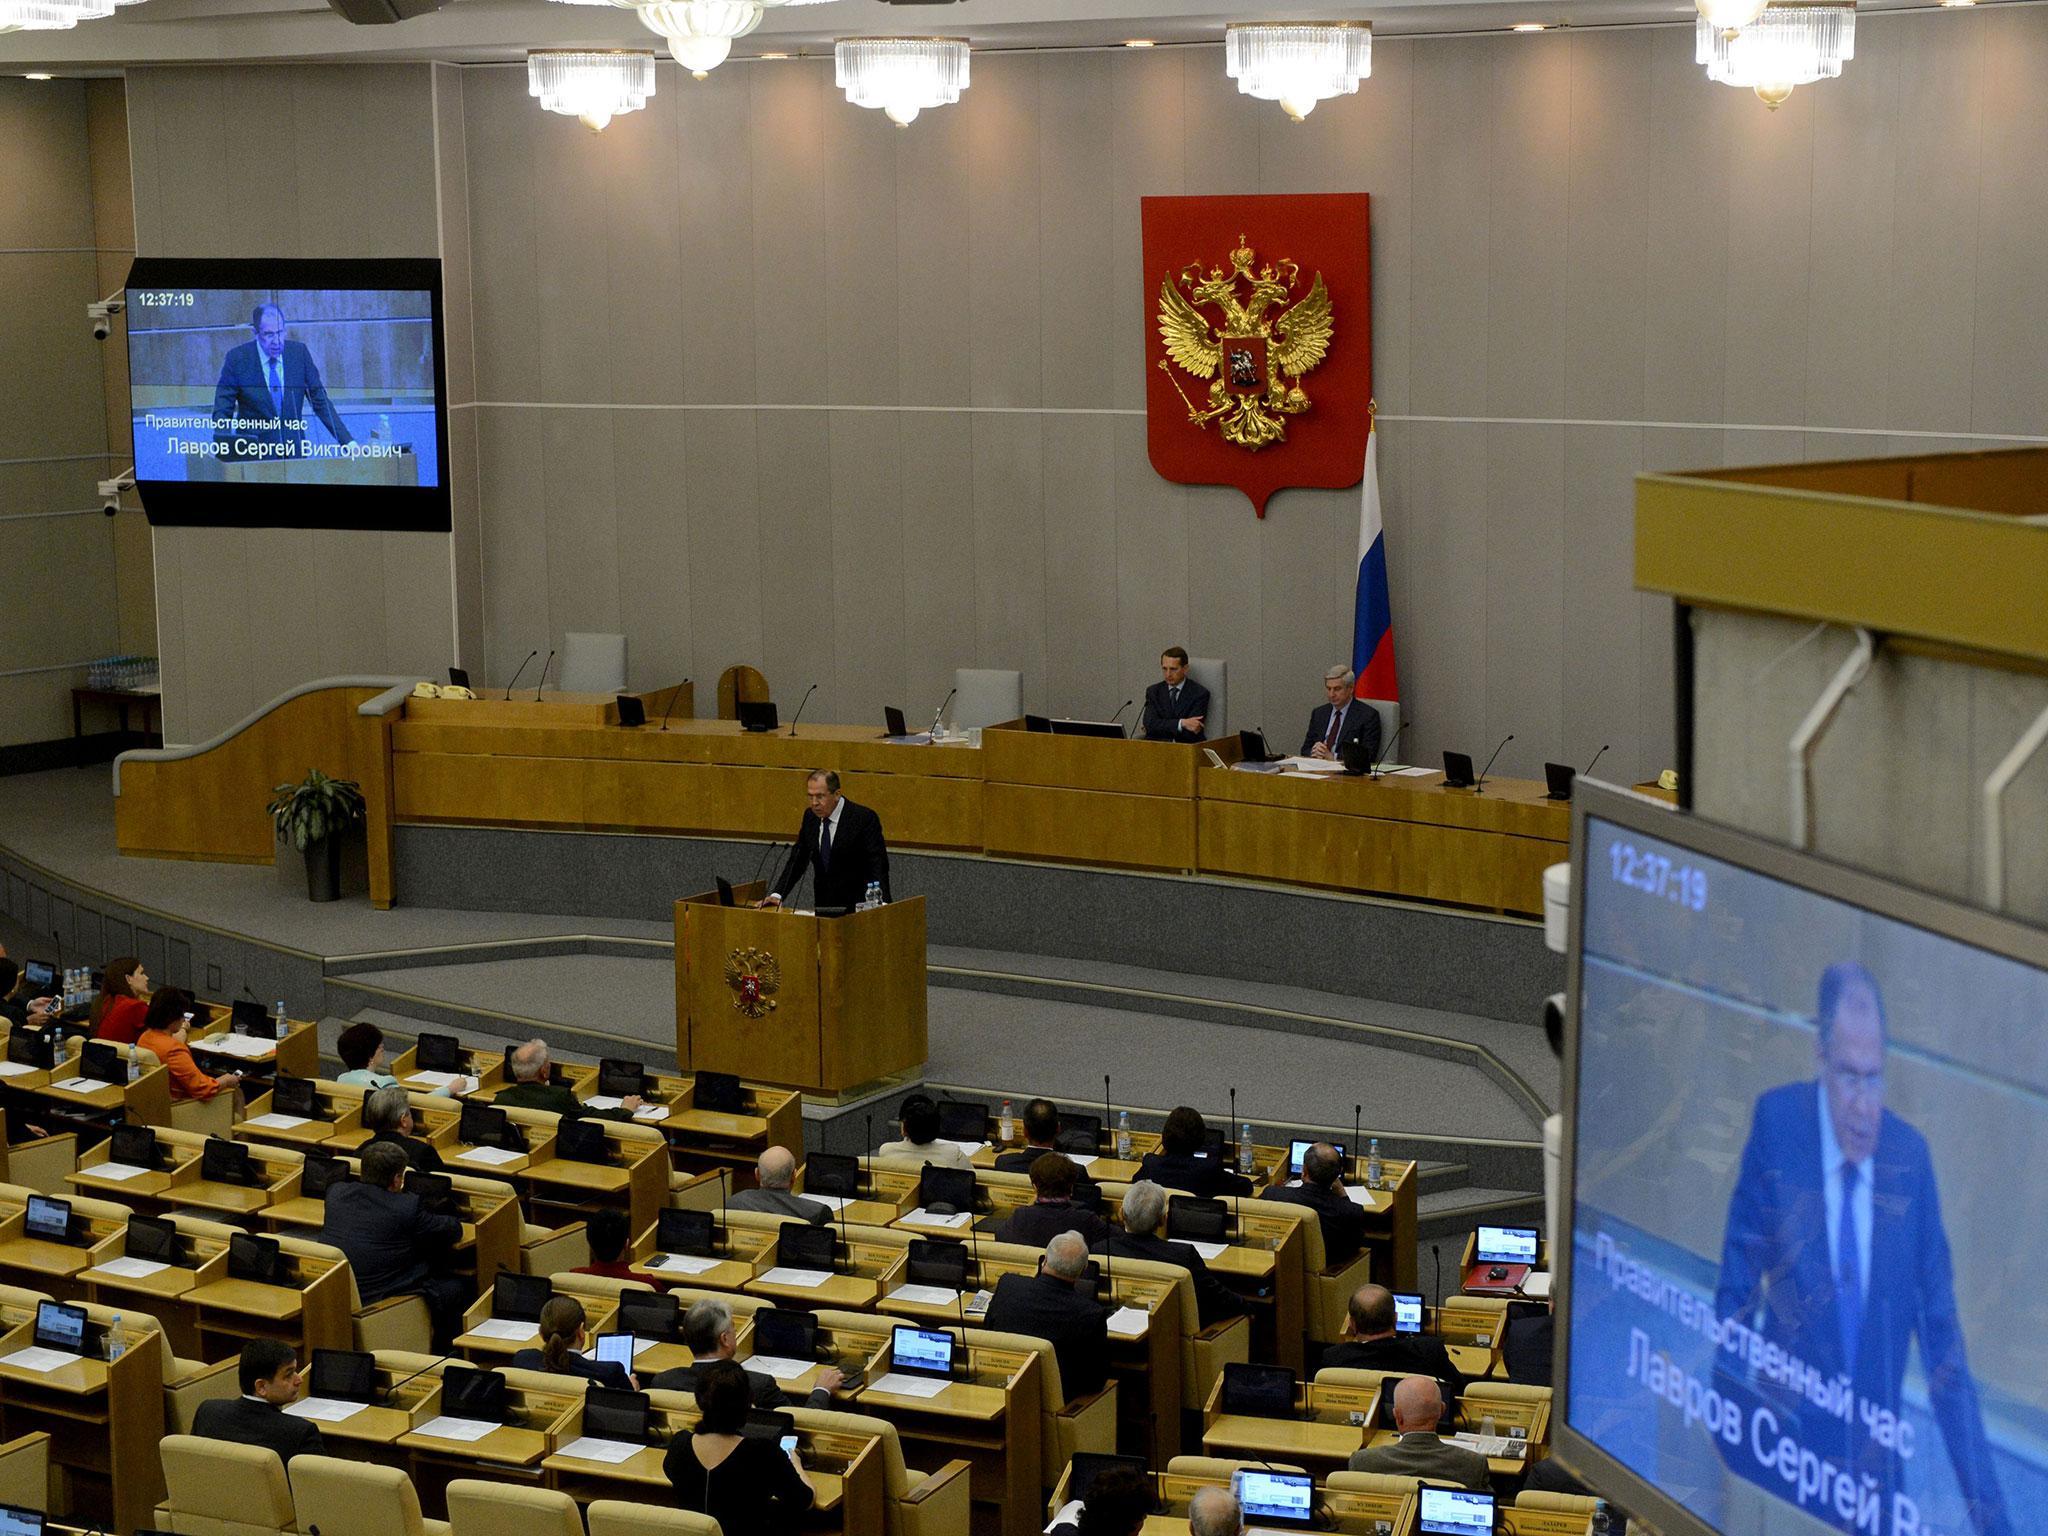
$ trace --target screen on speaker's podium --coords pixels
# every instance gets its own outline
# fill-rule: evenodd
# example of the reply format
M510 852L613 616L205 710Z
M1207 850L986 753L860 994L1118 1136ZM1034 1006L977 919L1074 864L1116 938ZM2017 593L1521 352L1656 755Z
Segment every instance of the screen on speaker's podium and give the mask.
M137 489L152 523L446 530L449 524L439 261L428 260L198 260L142 258L132 267L125 293Z
M1674 1507L1640 1510L1669 1533L1877 1532L1884 1536L2009 1536L2041 1528L2048 1498L2048 1200L2048 937L1933 897L1602 790L1581 806L1575 861L1571 1266L1560 1357L1561 1447L1625 1500L1631 1475Z

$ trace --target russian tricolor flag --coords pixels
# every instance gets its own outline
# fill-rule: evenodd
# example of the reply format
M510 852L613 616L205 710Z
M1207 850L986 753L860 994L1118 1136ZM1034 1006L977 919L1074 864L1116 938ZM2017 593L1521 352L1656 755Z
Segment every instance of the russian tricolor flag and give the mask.
M1361 699L1399 700L1383 526L1377 471L1377 434L1375 421L1369 428L1362 487L1358 577L1356 587L1352 667L1356 675L1355 696Z

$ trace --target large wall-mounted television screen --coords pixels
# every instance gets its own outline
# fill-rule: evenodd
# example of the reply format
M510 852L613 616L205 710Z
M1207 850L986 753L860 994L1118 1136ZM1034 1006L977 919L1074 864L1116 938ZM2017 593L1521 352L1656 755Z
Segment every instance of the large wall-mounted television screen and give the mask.
M1574 802L1574 932L1568 1029L1565 1312L1556 1359L1560 1455L1670 1536L1797 1536L1838 1531L1904 1536L2020 1536L2048 1519L2048 934L1615 792L1583 785Z
M152 524L448 531L450 526L440 263L424 259L305 260L141 258L132 267L125 292L137 489Z

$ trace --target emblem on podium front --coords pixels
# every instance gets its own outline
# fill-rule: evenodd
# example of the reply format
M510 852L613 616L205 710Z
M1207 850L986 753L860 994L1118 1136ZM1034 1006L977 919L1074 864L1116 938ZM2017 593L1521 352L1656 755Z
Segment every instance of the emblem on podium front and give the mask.
M779 991L781 979L779 963L775 956L763 950L749 947L733 949L728 956L725 967L725 980L732 994L733 1008L748 1017L759 1019L776 1008L775 994Z

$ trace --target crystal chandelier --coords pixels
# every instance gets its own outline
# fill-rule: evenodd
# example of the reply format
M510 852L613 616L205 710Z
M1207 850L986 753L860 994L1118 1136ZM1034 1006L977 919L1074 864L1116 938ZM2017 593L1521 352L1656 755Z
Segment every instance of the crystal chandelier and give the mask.
M591 51L585 50L537 50L528 54L529 92L546 110L577 118L593 131L602 131L615 116L642 109L655 91L655 56L651 51L625 50Z
M1854 56L1855 0L1771 0L1754 20L1733 31L1716 26L1703 15L1696 25L1696 57L1713 81L1752 90L1772 110L1782 104L1796 86L1839 76L1845 62Z
M1356 93L1359 83L1371 73L1371 30L1369 22L1262 22L1230 24L1226 29L1226 71L1244 95L1277 102L1294 121L1302 121L1320 100Z
M1765 7L1766 0L1695 0L1700 19L1725 32L1735 31L1755 20Z
M569 4L615 4L634 10L645 25L668 41L670 54L699 80L728 58L733 41L754 31L760 25L768 8L826 3L826 0L651 0L651 4L629 0L559 0Z
M900 127L908 125L924 109L955 103L969 84L970 50L965 39L932 37L851 37L835 42L835 83L855 106L880 109Z
M67 30L81 22L105 19L111 16L118 6L138 3L138 0L0 0L0 34L30 30Z

